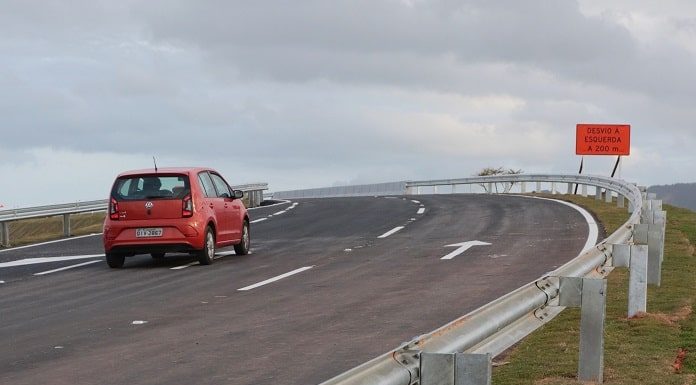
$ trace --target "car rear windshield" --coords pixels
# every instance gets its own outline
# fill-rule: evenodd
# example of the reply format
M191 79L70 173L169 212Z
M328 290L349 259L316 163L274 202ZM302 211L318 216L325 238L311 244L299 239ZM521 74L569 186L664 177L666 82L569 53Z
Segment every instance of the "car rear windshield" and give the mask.
M122 177L118 178L115 183L111 195L117 200L126 200L181 199L190 193L190 185L188 175L166 175L158 174L156 175L142 175Z

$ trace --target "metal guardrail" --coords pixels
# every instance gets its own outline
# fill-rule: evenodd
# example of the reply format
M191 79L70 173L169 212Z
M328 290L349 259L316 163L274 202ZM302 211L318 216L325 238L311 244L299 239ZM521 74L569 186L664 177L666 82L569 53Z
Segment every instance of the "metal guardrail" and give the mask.
M541 191L541 183L551 183L551 191L556 192L556 183L568 184L568 193L572 193L574 185L581 187L583 195L587 196L587 186L595 186L595 198L613 202L614 192L621 208L628 199L630 217L617 231L591 249L546 275L453 321L437 330L421 336L387 353L323 383L322 385L427 385L433 377L442 377L442 367L465 365L467 373L471 373L471 362L485 362L480 369L480 382L465 382L486 384L490 383L490 360L553 318L567 306L576 306L582 302L583 320L590 319L581 325L582 337L579 370L579 379L602 382L603 358L603 343L604 303L597 302L604 298L604 289L590 291L591 287L601 287L602 284L586 278L602 278L616 266L627 266L632 259L630 293L634 298L633 308L629 299L629 312L645 311L645 282L658 284L664 243L664 225L666 218L659 201L647 200L648 196L635 185L624 181L600 176L566 175L521 175L500 176L401 182L404 189L399 193L418 195L422 187L452 186L453 193L458 185L475 184L483 187L487 193L493 192L493 184L504 184L503 192L509 192L516 183L522 194L526 192L527 183L536 183L536 191ZM291 191L274 193L274 198L331 197L359 195L396 195L393 191L386 194L374 193L387 184L380 184L370 189L370 185L301 190L296 195ZM629 250L629 259L617 265L614 261L614 248L622 250L631 241L639 247ZM433 366L433 357L463 353L469 353L454 364L452 358ZM657 237L658 246L649 242L649 234L658 234L661 227L662 238ZM447 381L433 381L439 384L459 384L452 374ZM640 243L650 243L650 254L647 247ZM640 226L644 226L643 233L637 232ZM642 275L639 261L643 261ZM479 361L481 353L485 358Z
M14 221L37 218L56 216L63 216L63 224L64 236L70 236L70 215L88 212L106 211L108 207L108 199L61 204L21 208L6 210L0 210L0 245L7 247L10 245L9 227L8 223ZM268 189L268 183L255 183L231 186L234 189L246 192L250 207L258 206L263 199L263 191Z

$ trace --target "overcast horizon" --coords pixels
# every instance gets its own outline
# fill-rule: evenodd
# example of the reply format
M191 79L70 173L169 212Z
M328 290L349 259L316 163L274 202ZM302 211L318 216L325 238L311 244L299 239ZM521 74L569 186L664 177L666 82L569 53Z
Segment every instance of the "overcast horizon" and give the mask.
M696 130L692 127L696 121L696 3L684 1L499 1L424 0L251 2L231 1L5 1L0 14L0 170L3 179L0 201L6 208L106 198L115 174L125 170L151 167L155 155L160 167L198 165L215 167L233 184L268 182L272 191L339 185L472 176L486 166L520 169L527 173L577 173L581 157L575 155L575 124L580 123L624 123L632 125L632 154L624 159L620 176L643 185L696 182ZM584 173L610 175L616 157L586 157Z

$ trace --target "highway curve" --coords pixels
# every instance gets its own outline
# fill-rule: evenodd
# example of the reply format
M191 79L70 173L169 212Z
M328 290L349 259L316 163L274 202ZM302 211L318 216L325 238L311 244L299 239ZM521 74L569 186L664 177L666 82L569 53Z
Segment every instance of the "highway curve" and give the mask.
M237 257L227 248L212 266L199 266L187 255L155 260L146 255L127 259L123 270L108 269L101 255L101 237L95 236L0 252L0 363L0 384L255 384L317 384L422 334L434 329L534 279L578 255L588 239L588 224L579 212L558 202L511 196L462 195L431 195L406 198L369 197L305 200L252 210L252 255ZM458 248L444 246L474 240L491 244L472 247L448 261L440 258ZM34 258L51 258L69 255L75 259L28 264ZM259 286L264 281L279 276L284 277Z

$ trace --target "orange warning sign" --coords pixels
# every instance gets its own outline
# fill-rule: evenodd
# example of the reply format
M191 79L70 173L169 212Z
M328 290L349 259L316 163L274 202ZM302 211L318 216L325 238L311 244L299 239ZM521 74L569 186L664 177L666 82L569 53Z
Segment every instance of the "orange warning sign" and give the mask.
M576 131L576 155L630 155L630 125L604 124L577 124Z

